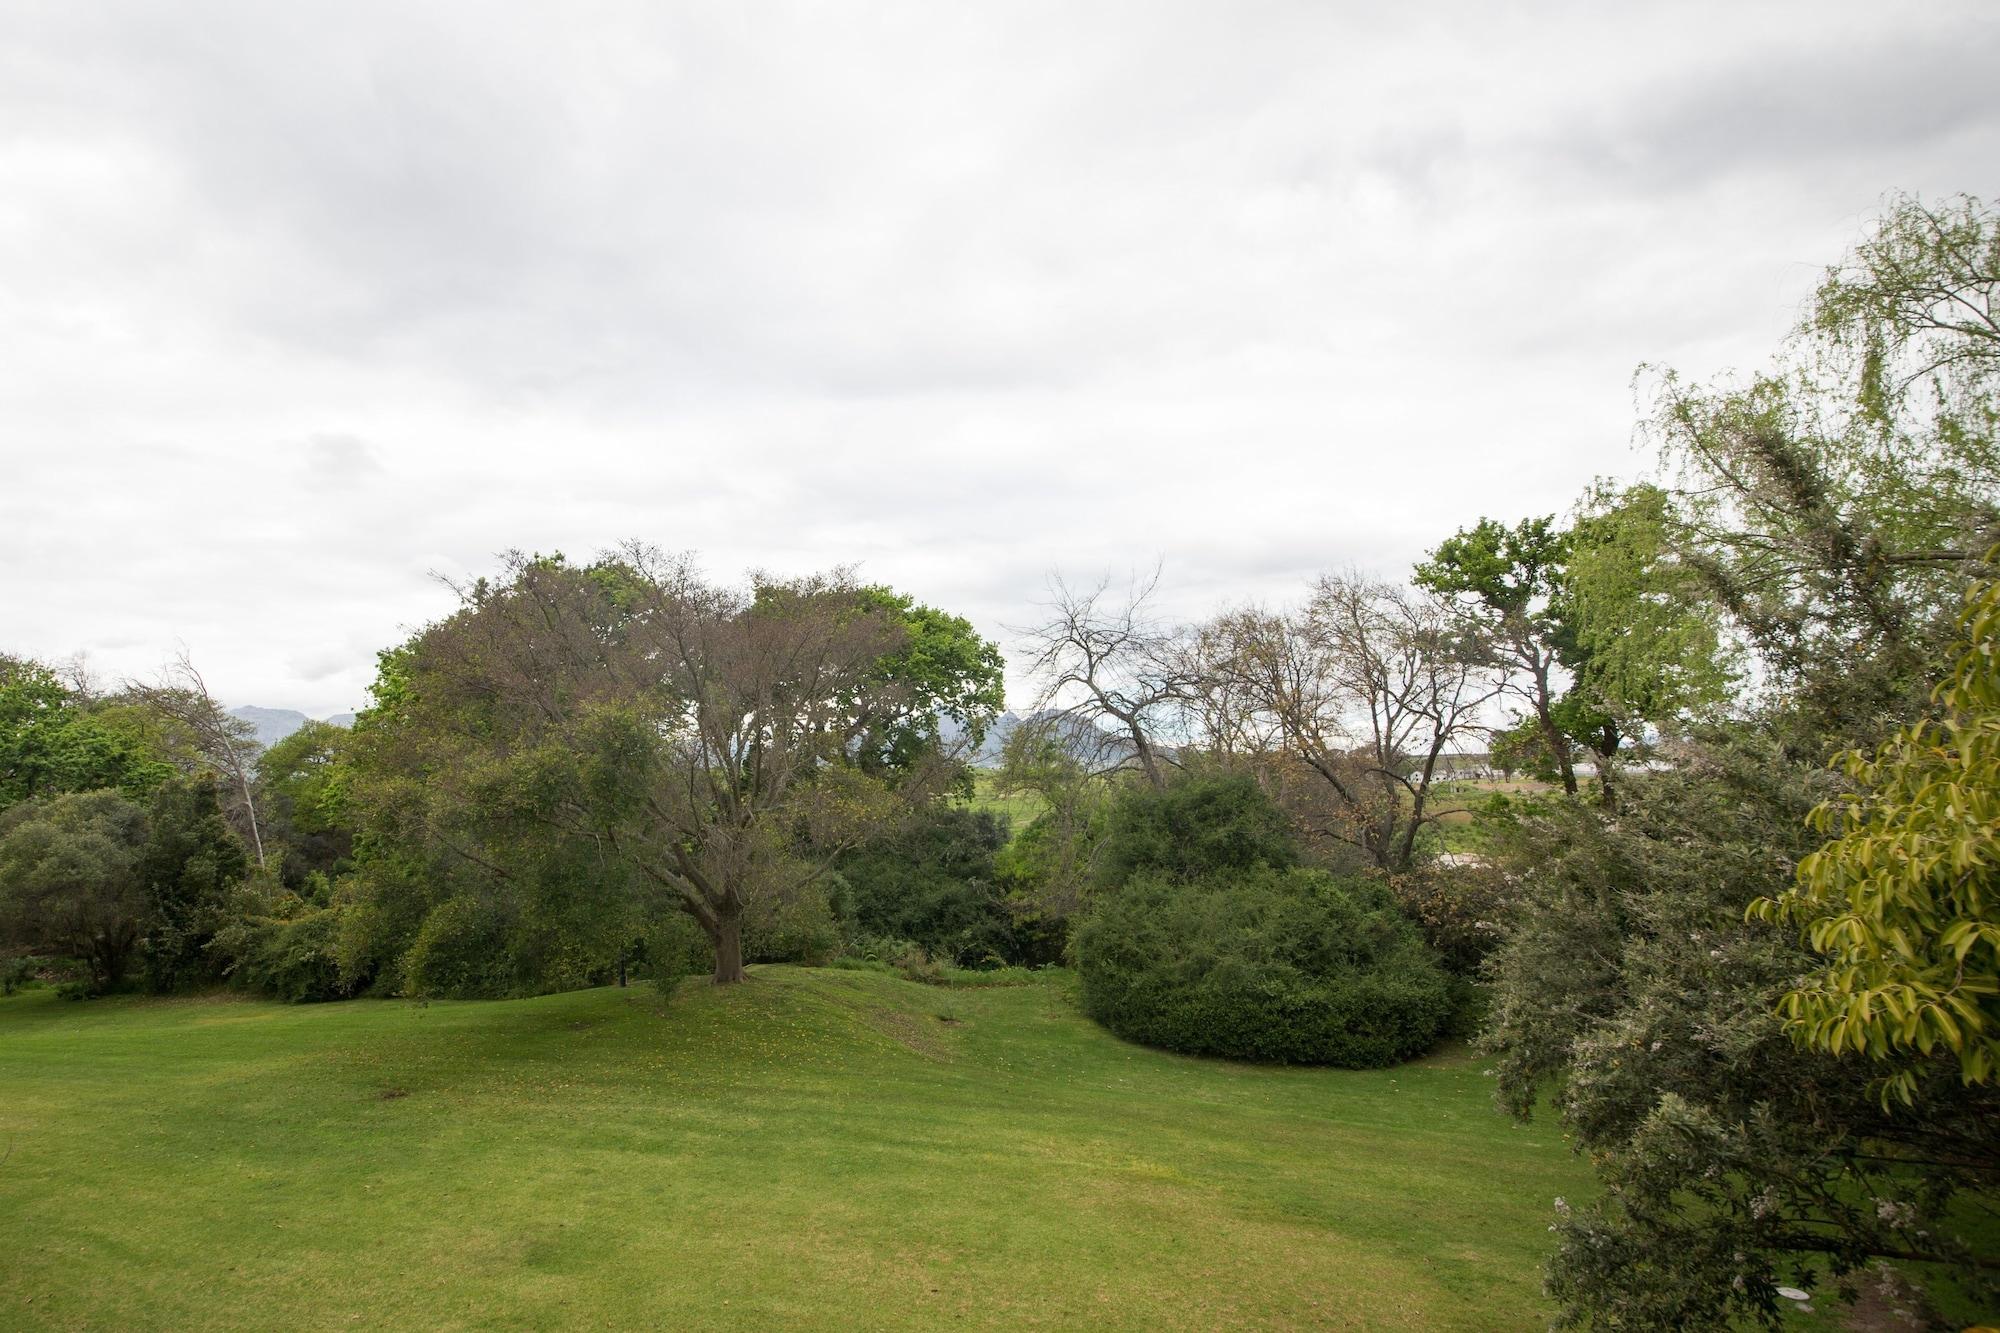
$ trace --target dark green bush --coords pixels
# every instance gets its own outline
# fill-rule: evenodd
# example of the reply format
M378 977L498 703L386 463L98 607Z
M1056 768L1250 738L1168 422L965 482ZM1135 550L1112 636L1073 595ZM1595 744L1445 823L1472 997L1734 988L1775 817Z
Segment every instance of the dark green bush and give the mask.
M742 944L746 963L795 963L810 966L822 965L839 951L839 931L825 893L816 885L808 886L782 899L755 901L745 915Z
M1454 1011L1454 997L1431 952L1382 886L1366 880L1337 880L1321 871L1265 869L1182 882L1156 872L1137 875L1101 900L1078 928L1076 948L1086 1011L1107 1028L1128 1039L1181 1052L1285 1063L1377 1067L1419 1055L1436 1041Z
M0 960L0 996L11 996L28 983L34 975L38 960L28 955Z
M142 946L147 987L160 994L209 984L219 978L216 950L207 947L226 921L225 901L250 872L248 853L225 819L214 780L204 777L166 782L153 794L148 817L148 836L137 867L147 900Z
M925 811L908 826L842 856L830 897L848 939L899 938L917 942L929 955L965 966L996 966L1022 960L1021 944L995 869L995 854L1007 843L1008 821L992 813L939 805Z
M1122 791L1110 811L1097 858L1099 883L1113 886L1145 872L1189 880L1268 866L1283 869L1299 863L1288 818L1252 779L1246 776L1206 775L1186 778L1162 790L1136 785Z
M429 913L402 961L403 988L412 996L448 998L489 998L509 993L503 935L491 912L474 899L461 896L444 901Z
M1390 877L1389 888L1406 915L1416 924L1445 967L1459 977L1477 978L1485 958L1497 946L1512 894L1506 874L1496 867L1483 865L1463 866L1431 865Z

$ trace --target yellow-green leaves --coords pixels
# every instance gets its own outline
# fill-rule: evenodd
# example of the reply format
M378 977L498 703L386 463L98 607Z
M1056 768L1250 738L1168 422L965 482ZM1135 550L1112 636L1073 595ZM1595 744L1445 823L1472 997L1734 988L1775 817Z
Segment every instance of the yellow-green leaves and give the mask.
M1818 806L1809 822L1832 840L1802 860L1792 889L1751 905L1751 916L1798 925L1806 942L1828 961L1782 999L1778 1008L1797 1040L1835 1055L1852 1051L1906 1066L1892 1073L1883 1096L1911 1103L1916 1082L1909 1060L1944 1050L1956 1055L1966 1083L1989 1083L2000 1060L2000 726L2000 581L1984 581L1970 590L1963 619L1967 635L1952 676L1938 693L1941 718L1908 726L1870 755L1851 751L1833 762L1860 790Z

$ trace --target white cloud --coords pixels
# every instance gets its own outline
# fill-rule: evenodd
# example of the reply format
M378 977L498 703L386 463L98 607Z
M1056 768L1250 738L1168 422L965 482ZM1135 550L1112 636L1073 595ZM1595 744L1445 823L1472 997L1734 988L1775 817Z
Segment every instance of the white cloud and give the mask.
M716 573L851 562L998 632L1029 617L1046 571L1121 572L1164 556L1172 610L1288 594L1320 567L1402 564L1461 522L1562 508L1594 474L1633 471L1631 371L1648 360L1703 374L1759 361L1886 190L1992 192L2000 113L1989 93L2000 23L1984 3L1720 6L1195 4L778 6L120 4L59 0L0 15L0 584L6 648L54 656L85 648L102 671L144 672L183 638L228 698L326 712L361 702L373 652L449 605L430 572L479 572L502 547L588 552L627 535L701 552Z

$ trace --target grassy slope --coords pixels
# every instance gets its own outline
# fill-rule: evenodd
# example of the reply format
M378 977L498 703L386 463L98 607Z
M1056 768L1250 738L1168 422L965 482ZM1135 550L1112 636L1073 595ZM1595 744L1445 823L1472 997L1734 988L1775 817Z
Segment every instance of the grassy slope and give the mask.
M1551 1197L1583 1192L1583 1170L1544 1123L1519 1129L1492 1112L1477 1058L1460 1052L1383 1073L1269 1069L1189 1060L1122 1045L1076 1015L1065 981L979 992L941 991L870 973L763 968L742 988L687 985L665 1010L651 989L603 990L514 1002L290 1007L236 1000L58 1003L44 990L0 1003L0 1258L0 1305L11 1327L714 1327L833 1326L1528 1328L1546 1320L1537 1279Z

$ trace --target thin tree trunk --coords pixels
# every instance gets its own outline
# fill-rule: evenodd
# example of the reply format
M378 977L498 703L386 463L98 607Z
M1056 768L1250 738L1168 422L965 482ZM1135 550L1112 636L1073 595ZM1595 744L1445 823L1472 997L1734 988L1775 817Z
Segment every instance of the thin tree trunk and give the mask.
M1618 794L1616 786L1615 758L1618 742L1616 730L1607 727L1597 761L1601 807L1616 814L1618 807Z
M265 853L258 824L253 794L247 775L240 770L238 774L239 784L242 791L249 822L257 864L260 870L265 867Z

